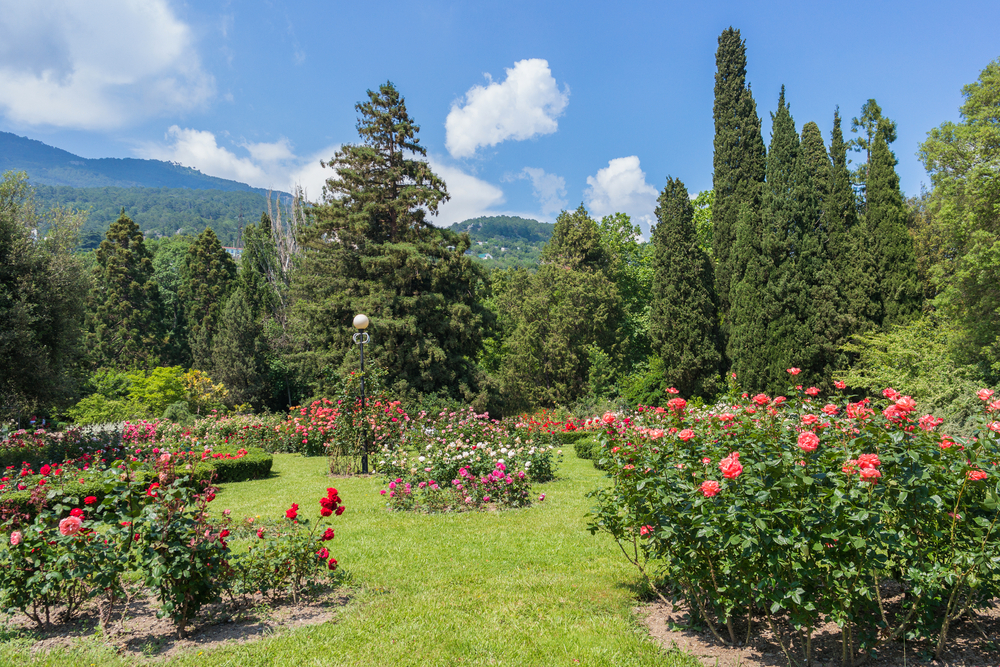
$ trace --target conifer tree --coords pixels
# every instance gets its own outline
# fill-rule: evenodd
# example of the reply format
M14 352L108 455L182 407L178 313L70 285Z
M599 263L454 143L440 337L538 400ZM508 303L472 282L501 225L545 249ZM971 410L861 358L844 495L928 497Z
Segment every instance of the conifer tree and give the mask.
M700 249L693 219L694 209L685 186L680 180L668 178L666 186L660 194L656 210L657 224L653 227L651 238L654 249L650 328L653 347L663 361L665 385L677 388L683 395L709 397L718 391L721 356L718 346L718 323L714 290L714 278L710 258Z
M764 232L761 213L745 203L740 210L737 229L739 234L734 247L734 261L743 267L742 278L732 289L732 298L730 334L727 340L727 356L731 361L731 369L743 387L757 391L766 390L769 368L767 348L768 323L775 313L768 310L767 283L774 267L763 247Z
M337 172L325 185L325 202L313 209L313 223L303 231L301 262L293 277L294 316L297 341L303 352L298 358L316 393L329 389L336 373L357 366L357 351L351 343L352 319L360 311L371 317L371 345L365 356L386 370L398 396L442 394L470 402L480 394L475 358L481 348L488 315L476 296L486 276L464 253L470 245L469 237L431 226L426 219L448 197L445 184L420 157L427 154L416 136L420 129L409 116L402 95L388 82L356 106L361 144L343 146L327 164Z
M907 212L899 186L899 178L895 171L896 160L882 134L877 134L873 143L867 177L867 196L866 233L874 251L879 290L884 310L883 325L904 324L919 311L921 291L917 271L912 238L907 229Z
M798 356L811 341L804 323L801 300L808 292L801 261L803 234L802 211L797 198L799 193L796 181L799 152L799 139L782 87L777 110L772 116L772 136L767 156L767 168L761 208L763 231L763 245L770 267L767 283L758 287L765 295L765 301L759 306L768 314L767 339L761 351L767 358L766 377L743 379L753 384L772 390L782 387L787 367L802 365Z
M730 27L719 36L716 58L715 93L713 112L715 127L713 169L714 202L712 207L713 245L716 260L715 279L724 328L728 330L730 326L730 289L740 281L743 266L737 262L738 225L743 206L747 205L753 214L759 209L760 189L765 173L765 150L761 132L761 124L750 89L746 82L746 56L745 43L740 37L739 31Z
M588 270L603 270L607 268L609 260L601 243L601 234L598 224L590 215L582 203L574 212L562 211L558 217L554 226L552 236L543 249L542 261L566 266L573 269Z
M236 266L230 255L222 246L217 236L209 227L195 239L189 249L186 263L185 280L181 289L181 300L184 304L186 320L189 328L189 343L194 368L206 371L212 369L212 341L218 329L222 309L231 291L236 274Z
M162 341L160 329L162 318L158 289L153 277L152 257L144 243L143 235L138 225L129 218L122 209L120 217L111 225L96 252L97 265L95 269L91 326L92 347L101 365L112 366L122 370L155 366Z
M229 400L233 405L249 404L258 410L270 396L265 359L268 349L259 313L252 306L251 298L245 285L241 284L234 289L222 308L219 319L219 329L214 338L212 350L213 370L211 374L212 379L225 385Z

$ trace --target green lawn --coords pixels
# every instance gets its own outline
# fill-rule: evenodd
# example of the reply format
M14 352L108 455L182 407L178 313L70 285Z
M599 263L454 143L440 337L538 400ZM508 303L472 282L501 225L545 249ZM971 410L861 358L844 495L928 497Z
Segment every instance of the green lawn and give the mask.
M276 520L293 501L311 519L318 517L318 500L328 486L337 486L348 510L333 522L337 533L330 550L352 577L353 598L333 623L282 632L257 642L171 659L171 664L186 665L578 665L698 665L694 658L658 650L632 616L634 575L608 537L590 535L585 529L589 501L584 494L604 481L588 461L568 457L560 470L561 480L536 487L547 499L526 510L438 515L389 514L380 498L378 478L329 479L325 474L325 459L276 454L272 479L228 484L213 503L215 512L230 508L234 518L253 515ZM93 642L83 642L73 653L30 657L30 638L0 638L0 664L111 665L132 664Z

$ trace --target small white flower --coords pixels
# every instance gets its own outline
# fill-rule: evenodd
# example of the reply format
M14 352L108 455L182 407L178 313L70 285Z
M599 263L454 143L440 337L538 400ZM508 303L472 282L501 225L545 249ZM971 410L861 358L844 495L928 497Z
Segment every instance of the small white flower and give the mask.
M421 462L424 462L426 459L426 457L422 456L420 456L418 460Z
M526 461L524 465L526 469L530 467L531 466L531 462L530 461Z
M503 464L506 462L502 459L499 459L497 462L497 464Z

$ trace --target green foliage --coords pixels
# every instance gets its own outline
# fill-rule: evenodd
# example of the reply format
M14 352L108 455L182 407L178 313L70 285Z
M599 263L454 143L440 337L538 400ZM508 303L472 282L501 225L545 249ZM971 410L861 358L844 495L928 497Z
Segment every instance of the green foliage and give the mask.
M607 269L611 258L602 243L602 234L597 222L590 215L582 204L573 212L564 211L558 216L551 238L542 253L543 262L559 265L574 270L587 270L591 271ZM608 228L609 236L614 223L609 222Z
M551 224L523 218L516 216L486 216L454 223L449 228L452 232L459 233L467 232L473 240L481 240L497 237L512 240L516 239L532 243L546 243L551 237L554 229Z
M162 414L168 406L182 400L186 397L186 390L184 384L184 369L179 366L172 367L158 367L148 371L135 371L128 374L130 382L129 387L129 401L146 406L147 412L156 417Z
M686 395L711 396L718 390L721 360L718 341L719 336L713 272L710 259L699 247L694 221L694 209L684 184L678 179L668 178L655 211L658 222L652 229L653 261L653 275L650 311L650 336L653 348L661 362L663 387L674 386Z
M883 323L888 325L905 323L921 310L920 290L912 239L907 229L907 211L899 187L899 179L894 168L896 161L882 135L878 134L873 142L866 189L866 211L865 222L866 234L872 246L878 278L878 285L884 311Z
M122 399L113 399L99 393L94 393L83 398L73 406L66 410L66 415L73 423L81 426L114 423L145 418L149 413L148 406L137 401Z
M694 221L699 248L714 260L712 213L715 196L714 190L705 190L698 193L692 203L694 208Z
M858 137L848 142L848 147L853 151L865 153L865 159L852 174L852 181L856 190L859 200L865 204L865 209L867 213L867 184L869 172L872 161L872 150L876 140L881 139L887 144L893 143L897 138L895 121L882 116L882 110L875 99L869 99L862 107L861 116L852 118L851 129L852 133L861 133Z
M940 318L924 317L904 325L896 325L885 330L855 336L844 349L858 357L852 368L836 375L850 386L865 390L870 395L879 395L884 388L891 387L914 398L931 412L945 419L945 431L966 436L971 430L972 422L980 407L974 393L988 383L981 367L962 362L956 342L964 333L959 326Z
M746 82L746 48L738 30L729 27L720 35L716 54L715 95L713 109L715 129L713 167L712 246L716 263L715 271L716 289L726 335L733 318L728 314L733 300L730 295L742 278L740 267L745 265L738 260L739 223L744 205L753 215L759 207L761 186L765 175L765 149L761 133L761 124L753 97Z
M740 210L739 229L734 258L737 266L745 267L740 280L732 290L732 306L729 314L730 328L727 344L727 356L731 362L730 370L750 389L757 391L764 389L769 373L769 357L761 352L768 340L768 324L770 315L762 306L767 300L767 286L773 267L770 256L763 251L763 225L760 213L746 205Z
M229 253L224 250L214 232L207 227L189 247L184 272L185 278L178 296L184 305L185 317L188 327L188 342L194 367L203 370L212 369L212 347L215 334L219 330L221 314L236 277L237 268Z
M86 283L81 265L71 254L82 218L78 213L60 209L45 217L37 213L25 173L6 172L0 185L0 364L5 370L0 376L0 419L23 417L54 405L66 405L75 393L75 375L83 356L81 327ZM45 221L51 232L41 242L34 242L33 231Z
M620 371L643 359L648 351L650 343L650 294L654 277L653 248L651 244L640 242L641 229L632 223L628 215L620 213L602 217L598 226L601 244L608 261L605 273L615 285L621 299L622 319L620 323L623 337L620 346L620 360L617 366Z
M326 379L354 365L351 321L361 311L371 318L369 354L372 361L385 368L394 381L393 394L404 398L441 392L473 401L481 392L475 362L490 324L476 293L486 276L464 254L470 240L429 224L424 217L448 197L443 182L424 161L406 156L426 154L416 137L419 128L411 121L400 93L389 83L370 93L368 101L355 106L360 114L358 129L364 144L343 146L329 163L337 175L327 181L325 203L313 209L314 222L304 232L300 262L293 279L295 335L303 350L298 359L315 395L327 393Z
M1000 299L997 295L996 277L1000 272L1000 249L996 238L1000 229L1000 182L996 177L1000 164L1000 59L989 62L976 81L962 88L961 123L947 122L932 130L920 149L920 155L935 187L928 199L927 206L931 218L929 231L934 251L929 269L939 294L934 305L961 324L962 334L959 342L969 360L991 368L994 383L1000 374Z
M91 347L100 365L124 369L155 366L161 345L160 328L162 317L158 287L153 278L154 272L151 255L145 244L140 228L122 211L117 221L112 224L96 252L97 263L94 276L94 287L91 293L90 328Z
M190 349L188 345L188 329L185 314L185 305L182 299L183 285L186 278L186 266L188 253L194 239L189 236L179 236L150 242L149 246L153 254L153 278L157 286L163 309L163 318L162 328L166 336L164 351L165 359L177 364L190 365Z

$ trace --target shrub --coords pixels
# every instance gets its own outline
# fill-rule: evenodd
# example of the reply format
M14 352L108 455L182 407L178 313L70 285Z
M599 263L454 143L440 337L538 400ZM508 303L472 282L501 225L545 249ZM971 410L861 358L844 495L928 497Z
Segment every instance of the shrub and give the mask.
M625 416L608 415L603 436L613 483L593 494L598 503L590 529L610 533L641 572L658 569L721 641L714 618L726 625L733 641L732 619L762 609L767 619L782 612L805 639L824 618L844 627L845 648L853 636L864 651L898 636L936 638L939 657L946 642L949 624L966 612L980 608L1000 592L1000 564L996 559L1000 513L1000 422L994 421L1000 407L987 389L979 393L985 419L973 438L959 440L939 432L941 421L928 414L918 419L914 400L885 389L888 406L879 413L867 399L853 403L839 394L820 400L818 388L789 390L795 398L741 395L734 389L722 403L707 409L693 410L677 397L664 406ZM885 615L878 584L891 576L908 592L903 613L894 620Z

